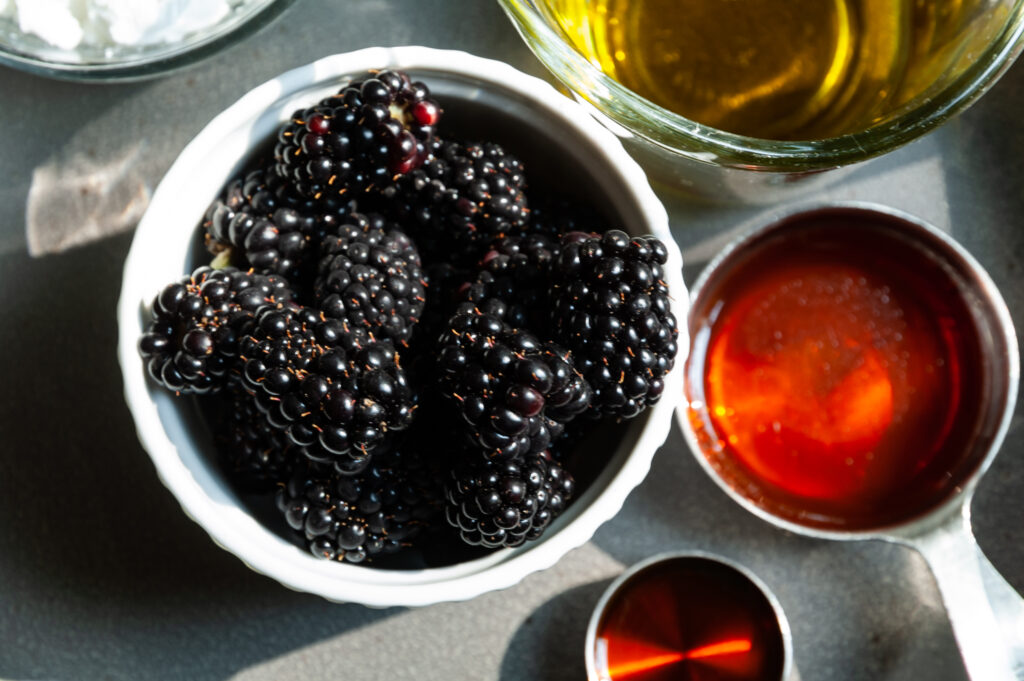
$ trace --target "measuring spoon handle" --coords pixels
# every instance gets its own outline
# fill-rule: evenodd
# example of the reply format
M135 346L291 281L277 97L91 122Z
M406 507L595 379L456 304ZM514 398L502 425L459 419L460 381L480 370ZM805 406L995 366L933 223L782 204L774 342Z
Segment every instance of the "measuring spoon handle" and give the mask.
M1024 681L1024 600L1004 579L981 552L971 530L969 504L963 504L962 513L953 514L947 522L921 534L902 540L925 558L936 580L969 676L973 681Z

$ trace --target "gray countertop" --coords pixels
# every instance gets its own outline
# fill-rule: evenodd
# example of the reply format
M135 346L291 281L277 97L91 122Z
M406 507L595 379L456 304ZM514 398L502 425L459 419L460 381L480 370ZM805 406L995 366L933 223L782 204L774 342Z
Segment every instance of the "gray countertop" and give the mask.
M458 49L502 60L538 76L544 73L493 1L478 0L301 0L274 26L187 71L141 84L76 85L0 70L0 351L0 679L446 679L558 680L584 678L581 647L589 613L607 583L629 565L663 550L697 548L717 552L748 565L776 591L792 623L797 664L804 680L951 681L966 678L933 580L922 559L907 549L878 542L828 543L780 532L738 508L704 475L676 429L655 458L653 473L630 497L621 513L557 565L510 589L465 602L414 609L373 610L290 592L220 549L182 513L138 443L121 392L114 309L132 229L156 184L182 147L219 111L266 78L326 54L375 45L419 44ZM1024 328L1024 219L1024 66L1016 66L969 112L915 144L851 172L824 190L797 201L860 198L907 210L949 231L977 257L1000 286L1019 328ZM975 526L982 549L1015 587L1024 589L1024 450L1019 407L1003 451L980 486L974 505ZM666 196L676 237L683 247L688 282L747 218L778 208L696 205Z

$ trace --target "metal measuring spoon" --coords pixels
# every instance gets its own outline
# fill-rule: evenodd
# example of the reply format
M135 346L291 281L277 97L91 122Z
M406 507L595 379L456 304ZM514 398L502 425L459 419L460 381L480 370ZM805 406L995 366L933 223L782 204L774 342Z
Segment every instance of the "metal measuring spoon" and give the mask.
M695 384L702 385L701 354L692 349L687 368L686 403L678 413L679 422L690 447L705 470L724 491L746 509L775 526L809 537L842 541L876 539L910 546L924 557L936 579L969 676L975 681L1024 681L1024 601L982 554L971 531L970 501L981 477L992 463L1007 432L1016 401L1020 371L1017 339L1006 304L987 273L963 247L933 226L895 209L864 203L843 203L818 206L788 213L737 238L706 266L693 288L689 323L692 348L699 348L699 330L709 313L711 285L725 276L761 238L803 223L821 223L826 230L828 221L866 221L893 230L951 273L973 314L989 371L977 434L961 461L968 461L954 472L948 492L942 500L876 526L841 529L806 524L783 516L747 496L710 461L706 450L707 432L698 433L701 422L693 416Z

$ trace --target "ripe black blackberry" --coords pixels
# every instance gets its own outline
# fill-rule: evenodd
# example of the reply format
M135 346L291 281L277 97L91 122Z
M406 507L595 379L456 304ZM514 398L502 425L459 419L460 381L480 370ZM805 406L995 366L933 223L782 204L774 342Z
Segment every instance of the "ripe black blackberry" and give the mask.
M298 196L286 182L269 169L257 168L230 182L219 197L208 208L203 221L207 250L216 255L230 249L233 261L262 273L282 275L294 283L312 278L311 269L316 266L317 245L355 210L354 200L337 197L317 202Z
M381 189L391 184L396 176L406 173L421 165L427 154L425 145L432 137L442 112L426 86L397 71L381 71L351 84L315 106L294 112L291 120L280 129L274 154L276 174L293 184L300 195L319 201L359 195L372 186Z
M139 351L153 380L173 391L185 394L204 394L220 390L228 382L232 372L237 370L238 340L247 332L256 311L262 306L283 303L291 299L292 293L284 279L245 272L230 267L218 270L201 266L190 275L164 288L156 297L152 306L152 319L139 340Z
M591 395L590 388L575 369L568 353L552 343L543 343L525 330L511 327L495 315L479 310L471 303L463 303L451 319L438 344L438 369L441 392L457 407L474 440L488 458L506 459L542 451L562 432L565 423L587 408Z
M222 392L226 399L215 411L214 432L225 471L247 492L266 492L285 479L298 466L320 464L323 471L333 471L340 475L357 475L368 467L371 457L339 459L316 443L308 446L299 446L288 438L286 432L270 423L265 409L259 407L254 392L240 387Z
M503 320L513 327L526 328L545 337L548 328L547 299L550 288L549 269L558 253L559 242L539 234L503 236L495 241L479 261L476 278L461 290L462 299L480 306L495 298L505 304Z
M389 433L403 430L411 423L415 405L413 396L393 346L389 341L374 341L365 330L348 328L342 321L325 317L322 312L294 305L262 310L257 316L251 332L240 342L240 353L244 360L244 376L247 386L257 394L257 404L266 414L271 424L286 431L291 442L304 447L319 446L328 453L333 463L341 467L355 466L380 448Z
M328 316L345 321L352 327L366 329L376 338L389 339L400 346L407 344L423 311L426 299L425 278L419 255L412 241L392 224L386 224L381 216L353 214L348 221L323 240L315 288L316 305Z
M226 390L226 396L219 419L215 421L214 433L224 469L243 489L250 491L268 491L279 481L284 479L299 460L299 448L289 442L284 432L272 426L267 420L266 415L258 409L254 397L247 391L240 389Z
M364 472L354 476L325 473L318 467L299 468L278 491L275 500L289 527L301 536L309 551L318 558L358 563L397 552L409 544L423 527L433 522L440 512L441 490L434 488L435 478L422 474L423 464L415 453L398 450L378 455Z
M574 491L572 476L548 456L545 451L518 459L502 461L487 461L468 457L456 464L446 487L446 520L453 527L457 528L463 541L471 545L480 545L490 548L518 546L528 540L539 538L552 520L564 510Z
M522 164L499 145L491 143L464 144L452 141L436 141L421 169L412 171L398 181L385 195L397 205L397 214L416 239L428 260L445 260L460 266L475 263L494 240L504 235L525 233L529 212L525 192L526 180Z
M593 388L592 415L631 418L658 400L664 389L664 377L672 367L677 349L677 323L672 311L663 269L668 256L665 246L654 237L631 237L619 230L610 230L599 236L575 232L563 237L560 254L552 269L552 321L556 340L571 350L581 372Z

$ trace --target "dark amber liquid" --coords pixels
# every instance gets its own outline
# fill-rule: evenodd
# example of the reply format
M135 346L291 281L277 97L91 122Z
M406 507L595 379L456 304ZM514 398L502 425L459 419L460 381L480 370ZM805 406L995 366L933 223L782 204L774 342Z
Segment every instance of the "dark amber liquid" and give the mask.
M607 605L598 627L594 653L599 677L619 681L780 681L785 657L783 642L775 612L764 594L742 574L717 562L700 558L677 558L656 563L638 572L625 583Z
M737 267L714 285L699 314L688 374L690 417L706 457L737 492L774 514L802 524L837 529L868 529L894 524L924 512L948 496L978 462L966 459L976 433L984 396L984 374L977 326L954 275L885 226L811 224L779 233L754 248Z

